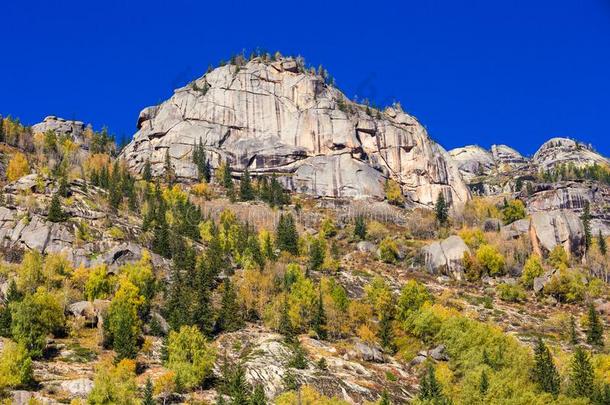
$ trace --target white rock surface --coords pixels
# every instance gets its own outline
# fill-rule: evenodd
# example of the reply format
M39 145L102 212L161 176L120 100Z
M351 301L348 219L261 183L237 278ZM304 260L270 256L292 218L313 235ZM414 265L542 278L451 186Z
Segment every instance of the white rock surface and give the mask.
M458 236L454 235L442 241L433 243L423 248L423 252L426 266L431 273L436 274L442 274L452 276L457 279L462 279L463 267L462 265L464 253L471 251L463 240Z
M536 212L531 215L530 230L530 236L534 250L537 254L542 255L551 251L558 245L562 245L568 254L581 254L584 244L584 230L582 222L577 214L571 211L565 210L554 210L547 212Z
M491 153L483 148L475 145L471 145L451 150L448 152L456 163L465 181L469 181L478 176L490 174L492 170L497 166Z
M573 164L578 167L588 166L594 164L610 164L610 161L606 158L594 151L590 145L586 145L567 138L552 138L543 144L536 153L533 158L533 162L539 165L542 169L546 170L554 167L560 164Z
M279 174L287 187L313 195L335 197L369 196L383 198L383 180L389 176L399 181L407 197L415 203L431 206L441 192L457 206L469 200L469 193L457 169L444 149L430 139L422 125L398 106L390 107L383 112L367 114L366 107L350 102L334 87L325 84L320 76L302 72L291 58L269 63L256 57L244 66L226 65L213 70L184 88L177 89L170 99L157 106L143 109L138 120L138 130L133 140L121 153L132 170L141 172L147 158L151 161L153 175L162 174L165 154L168 149L178 178L191 179L196 175L191 153L194 143L201 139L214 167L227 158L236 172L247 168L254 174L273 172Z

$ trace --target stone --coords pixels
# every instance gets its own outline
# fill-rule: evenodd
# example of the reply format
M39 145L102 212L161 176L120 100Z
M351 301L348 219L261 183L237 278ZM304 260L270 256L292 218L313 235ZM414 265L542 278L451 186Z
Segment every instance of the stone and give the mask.
M546 284L547 284L556 273L558 269L553 269L546 271L542 276L534 278L533 287L534 292L537 293L541 292Z
M530 236L532 243L534 252L540 255L544 255L551 251L558 245L563 246L569 256L573 254L579 255L583 253L584 245L584 230L582 222L577 214L571 211L565 210L555 210L547 212L536 212L531 215L530 230Z
M491 153L495 161L498 166L502 165L506 165L512 167L518 167L525 164L529 161L524 157L516 150L506 145L492 145L491 149Z
M483 230L486 232L498 232L502 227L502 223L499 219L493 218L489 218L488 220L487 218L483 224Z
M463 240L458 236L454 235L442 241L433 243L423 248L423 253L426 267L431 273L436 274L440 273L458 279L462 279L463 269L462 263L465 252L470 253L470 250Z
M71 315L75 317L81 317L85 318L87 322L91 325L97 325L97 318L96 311L92 302L88 301L79 301L71 304L67 306L67 312Z
M456 163L463 178L468 182L481 175L489 175L496 166L493 155L488 151L476 145L472 145L450 150L449 153Z
M582 167L596 164L605 165L610 164L610 161L593 150L592 146L584 144L568 138L552 138L542 145L535 154L532 160L535 163L543 170L548 170L556 167L561 164L573 164L577 167Z
M516 239L525 234L529 233L530 223L530 218L526 219L523 219L515 221L510 224L506 225L501 228L500 232L503 238L507 240L512 239Z
M325 83L322 77L302 70L295 59L283 58L274 62L267 62L255 57L238 70L231 64L216 68L185 87L176 90L171 98L157 106L143 109L138 119L138 132L121 153L131 170L141 173L146 160L150 160L153 174L162 174L166 150L170 155L177 177L183 181L196 181L196 170L192 160L193 145L200 140L213 167L217 167L221 161L229 160L236 177L247 168L253 176L275 173L287 189L322 197L363 197L384 198L383 184L388 177L396 179L410 203L432 207L440 192L457 208L471 197L450 155L429 137L424 127L413 117L407 114L397 105L369 115L365 107L351 102L336 88Z
M363 253L374 253L377 249L376 245L374 243L367 241L361 241L357 243L357 250Z
M429 351L429 356L438 361L449 361L449 356L445 353L446 347L442 344Z
M384 358L383 354L380 349L376 347L359 340L354 343L353 347L356 357L364 361L381 363L384 362Z
M80 379L70 380L62 382L60 386L62 390L70 394L71 397L76 397L85 398L89 395L93 388L93 381L89 379L85 378L78 378Z

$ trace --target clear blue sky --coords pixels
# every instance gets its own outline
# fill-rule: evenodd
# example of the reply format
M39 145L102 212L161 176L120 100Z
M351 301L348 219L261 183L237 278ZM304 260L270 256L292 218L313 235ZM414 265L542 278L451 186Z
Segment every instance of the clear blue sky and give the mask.
M610 0L466 1L284 1L113 1L28 1L6 0L0 6L0 34L2 49L0 64L0 114L18 116L30 125L51 114L93 123L96 129L106 124L117 136L132 136L139 110L168 98L173 89L202 74L208 66L244 49L261 48L302 55L313 65L324 64L348 96L368 97L380 105L399 100L407 111L418 117L435 139L447 148L476 143L486 147L494 143L506 143L531 155L544 140L554 136L567 136L593 143L605 156L610 154Z

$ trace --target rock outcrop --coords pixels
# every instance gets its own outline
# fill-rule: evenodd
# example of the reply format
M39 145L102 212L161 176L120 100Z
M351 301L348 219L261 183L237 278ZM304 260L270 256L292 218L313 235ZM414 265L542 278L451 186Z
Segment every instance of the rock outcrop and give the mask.
M584 228L579 216L571 211L565 210L554 210L547 212L536 212L532 214L530 225L530 236L532 243L534 252L540 255L546 254L559 245L563 246L567 253L581 255L584 245Z
M469 182L469 181L478 176L490 174L492 170L496 167L496 163L492 154L488 151L476 145L472 145L450 150L449 153L458 166L460 172L465 180Z
M528 163L528 160L516 150L506 145L492 145L491 149L491 153L493 158L497 165L507 165L511 167L519 167Z
M213 167L228 159L236 177L247 168L252 174L276 173L287 187L293 190L323 197L383 197L383 182L388 176L398 181L409 200L417 204L431 206L441 191L451 203L461 204L469 199L469 192L447 152L430 139L422 125L396 105L380 111L350 102L337 88L325 83L322 77L304 70L295 59L285 58L271 62L255 58L241 66L227 65L216 68L185 87L176 90L170 99L157 106L144 109L138 119L138 131L121 154L133 171L142 172L146 160L150 159L153 175L160 175L163 171L165 153L169 152L176 176L186 180L196 179L197 172L192 157L193 145L200 140Z
M609 164L610 161L593 150L590 145L586 145L571 139L563 138L552 138L543 144L538 150L532 159L534 163L544 170L551 169L561 164L573 164L577 167L581 167L596 164Z
M85 129L87 128L83 122L79 121L67 120L53 116L46 116L43 121L32 126L32 133L44 133L48 131L52 131L59 135L70 135L74 141L83 141Z
M463 260L465 252L470 252L469 248L459 236L454 235L442 241L433 243L423 248L424 261L428 270L434 274L441 274L454 277L458 280L462 278L463 272Z

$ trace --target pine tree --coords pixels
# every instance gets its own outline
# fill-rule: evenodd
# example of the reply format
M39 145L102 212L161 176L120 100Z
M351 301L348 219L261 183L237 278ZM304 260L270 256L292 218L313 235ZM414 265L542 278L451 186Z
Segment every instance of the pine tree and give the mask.
M48 211L48 215L47 217L48 221L53 222L62 222L66 220L66 214L62 211L59 195L58 193L55 193L52 198Z
M192 320L199 328L203 334L209 337L212 336L213 326L214 328L214 309L211 300L211 287L215 278L211 275L210 264L207 260L201 258L198 262L194 283L194 307Z
M152 172L151 163L149 158L147 158L143 169L143 179L147 182L153 181L152 180Z
M165 179L168 185L172 186L175 179L175 176L173 166L171 161L171 157L169 152L169 148L167 149L166 149L164 165L164 171Z
M262 384L257 384L255 387L249 402L249 405L267 405L267 399Z
M245 369L241 363L234 364L230 364L225 357L223 364L221 368L222 378L221 385L219 390L220 394L228 395L231 398L230 405L248 405L250 401L250 396L252 390L246 379Z
M305 352L298 340L295 340L292 344L293 355L289 362L289 367L297 369L306 369L308 364Z
M310 244L309 251L308 270L316 271L319 270L323 263L324 263L325 255L324 241L319 237L317 238L313 238Z
M589 304L588 315L587 343L598 346L603 346L603 326L599 318L599 316L593 304Z
M544 343L541 338L538 338L537 344L534 350L534 357L535 363L532 372L532 377L542 391L550 393L555 397L558 395L560 387L560 377L554 364L550 351Z
M223 292L221 300L221 307L218 316L218 331L231 332L236 331L243 327L244 322L237 299L237 295L229 278L225 278L223 286Z
M232 190L233 190L233 181L231 171L231 167L229 161L227 160L222 166L222 182L223 186L227 191Z
M598 236L598 245L600 253L605 257L607 253L607 244L605 239L600 229Z
M438 401L444 399L442 388L440 384L437 380L435 375L435 371L432 365L429 364L424 375L422 376L420 384L420 390L418 398L424 401L429 400L434 401Z
M364 216L360 215L358 215L355 219L355 221L354 236L361 240L365 240L367 231L366 226L366 222Z
M381 396L379 403L379 405L392 405L392 403L390 400L389 395L386 389L384 389Z
M0 308L0 336L11 338L11 333L12 313L10 304L14 302L19 302L23 298L21 293L18 291L16 283L14 279L10 280L4 301L4 307Z
M243 201L249 201L254 199L254 191L252 187L250 175L248 169L245 169L241 177L240 182L240 199Z
M65 198L68 197L69 193L69 189L67 181L65 176L61 176L59 180L59 183L57 192L60 196Z
M327 335L326 320L326 315L324 307L322 289L320 285L319 291L319 295L317 303L312 322L312 326L317 335L321 339L326 339Z
M285 297L282 305L278 327L278 332L285 336L286 340L290 342L294 338L294 333L291 321L288 312L288 301L287 297Z
M578 346L575 351L571 361L570 384L569 392L572 397L581 397L592 398L594 393L594 371L589 356L582 347Z
M153 385L151 380L149 376L146 381L146 383L143 394L143 399L141 403L141 405L155 405L155 401L153 397Z
M394 334L392 324L392 316L389 310L385 310L382 314L379 323L379 327L378 336L381 344L384 349L391 353L394 353L396 349L394 342Z
M569 335L570 343L575 346L579 343L578 333L577 332L575 319L573 315L570 316Z
M590 221L591 217L590 212L590 205L588 201L585 204L581 218L583 225L585 241L586 250L588 251L590 247L592 242L591 233Z
M280 250L288 252L294 255L298 255L298 234L295 223L294 218L291 214L281 214L279 220L276 230L276 242Z
M479 391L482 395L486 394L489 388L489 382L487 374L485 370L481 371L481 375L479 383Z
M443 226L447 224L448 218L448 209L447 204L445 200L444 193L440 192L437 199L435 206L435 212L436 218L439 224Z

